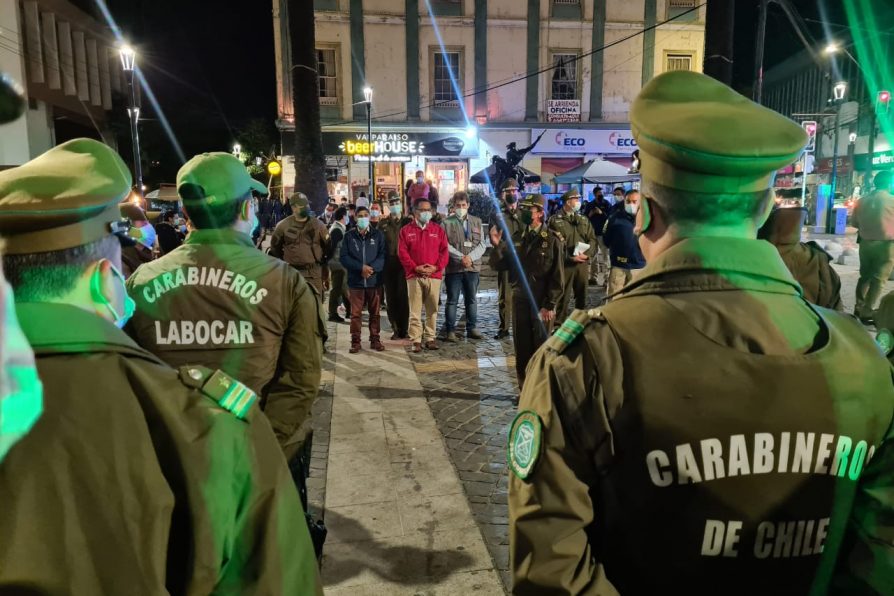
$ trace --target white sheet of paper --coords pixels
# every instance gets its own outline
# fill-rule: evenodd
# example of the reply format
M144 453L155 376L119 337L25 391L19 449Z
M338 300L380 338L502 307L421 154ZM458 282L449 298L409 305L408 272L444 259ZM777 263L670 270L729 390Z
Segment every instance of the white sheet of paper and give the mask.
M591 246L587 243L579 242L576 246L574 252L574 256L577 256L586 252Z

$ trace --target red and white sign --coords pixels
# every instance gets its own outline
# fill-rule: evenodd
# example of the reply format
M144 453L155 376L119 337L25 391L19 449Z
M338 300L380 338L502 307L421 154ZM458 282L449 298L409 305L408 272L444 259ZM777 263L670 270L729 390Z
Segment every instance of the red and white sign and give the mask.
M581 116L581 104L580 100L547 100L547 122L554 123L567 123L580 122Z

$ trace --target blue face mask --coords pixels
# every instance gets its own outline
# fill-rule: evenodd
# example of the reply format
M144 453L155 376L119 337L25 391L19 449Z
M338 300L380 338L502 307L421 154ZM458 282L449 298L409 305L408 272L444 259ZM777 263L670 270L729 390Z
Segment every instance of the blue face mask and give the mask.
M124 288L124 314L119 314L108 299L102 293L101 289L102 279L101 281L100 266L103 261L100 261L94 273L91 283L91 290L94 300L103 304L107 307L114 320L114 324L119 328L123 328L133 315L135 311L136 305L134 301L128 294L126 288L126 281L122 273L112 265L111 268L112 272Z
M423 212L419 214L419 220L423 226L424 225L425 225L431 221L432 217L432 216L431 212Z
M3 300L4 316L0 352L2 359L0 371L0 461L2 461L13 446L28 433L41 415L43 407L43 387L37 373L32 351L18 323L14 309L12 291L8 284L4 284L5 295Z
M401 215L402 211L402 207L399 205L394 205L389 208L391 214L397 216Z
M380 217L381 213L379 210L375 210L375 209L370 211L370 217Z
M357 225L358 229L363 230L367 229L369 227L370 221L369 217L361 217L357 219Z

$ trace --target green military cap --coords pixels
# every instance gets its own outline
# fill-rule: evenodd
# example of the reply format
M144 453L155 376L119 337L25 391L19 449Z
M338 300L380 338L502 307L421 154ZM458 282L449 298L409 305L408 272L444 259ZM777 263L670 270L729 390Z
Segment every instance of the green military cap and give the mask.
M518 189L519 185L516 179L510 178L503 183L501 189L504 191L508 189Z
M539 207L540 209L545 211L546 201L545 197L541 194L535 194L529 194L521 201L520 206L523 207Z
M256 191L264 195L269 194L265 185L250 176L244 164L232 154L221 152L199 154L194 157L178 171L176 183L179 196L184 200L206 200L209 204L231 202L244 198L250 191Z
M0 234L6 239L6 254L29 254L62 250L87 244L117 232L116 224L121 220L118 204L131 190L131 176L126 165L117 153L105 144L92 139L76 139L57 146L24 165L0 172Z
M400 202L400 194L395 191L390 191L388 194L388 200L389 204L399 204Z
M579 191L573 189L568 191L567 191L560 197L563 202L573 199L580 199L581 195Z
M301 208L309 206L309 202L308 198L305 194L300 192L297 192L290 195L289 200L290 205L294 208L296 207Z
M673 71L653 78L641 91L633 103L630 113L632 133L638 144L641 158L640 172L645 180L673 189L710 193L732 193L768 190L772 185L777 170L795 161L807 145L807 135L798 124L776 112L758 105L714 79L702 74L688 71Z

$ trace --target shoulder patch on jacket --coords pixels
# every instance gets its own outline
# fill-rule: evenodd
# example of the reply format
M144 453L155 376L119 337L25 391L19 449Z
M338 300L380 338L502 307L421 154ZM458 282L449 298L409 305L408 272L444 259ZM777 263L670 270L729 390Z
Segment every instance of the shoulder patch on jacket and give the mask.
M243 420L247 419L252 407L257 400L257 395L249 388L220 370L212 371L206 368L197 366L185 366L180 368L180 377L187 386L200 389L205 396L215 401L221 407Z
M546 342L546 347L560 354L577 339L583 332L588 324L594 320L604 320L600 309L591 309L589 310L575 310L552 335Z

